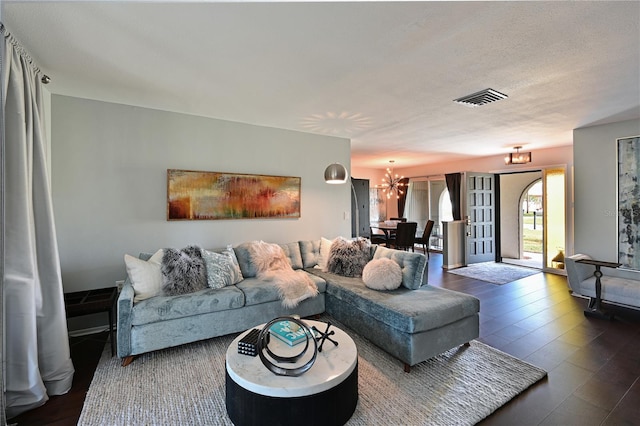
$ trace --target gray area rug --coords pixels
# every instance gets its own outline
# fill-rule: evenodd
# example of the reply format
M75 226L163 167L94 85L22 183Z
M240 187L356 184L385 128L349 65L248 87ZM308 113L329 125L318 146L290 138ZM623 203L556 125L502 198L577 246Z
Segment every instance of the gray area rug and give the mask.
M447 272L454 274L463 276L500 285L505 284L539 273L539 270L494 262L483 262L456 269L448 270Z
M471 346L457 348L413 367L410 374L404 373L401 363L347 328L341 326L356 342L359 355L359 400L354 414L347 425L474 425L546 375L545 371L477 341L471 342ZM107 345L94 375L78 425L232 425L225 411L225 351L234 336L226 336L142 355L129 366L121 368L119 359L111 356ZM336 322L325 316L322 320Z

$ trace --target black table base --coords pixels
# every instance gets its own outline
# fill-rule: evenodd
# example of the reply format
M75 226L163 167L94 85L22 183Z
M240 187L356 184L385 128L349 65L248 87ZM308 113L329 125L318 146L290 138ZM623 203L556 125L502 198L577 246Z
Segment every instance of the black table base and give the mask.
M588 317L592 317L600 319L612 320L614 319L614 315L604 310L601 304L602 302L602 286L601 279L603 275L601 268L602 267L616 268L620 266L620 263L614 262L609 262L592 259L578 259L576 262L595 266L595 270L594 275L596 279L595 284L595 290L596 296L591 298L590 299L587 309L584 310L584 315Z
M343 382L332 388L320 393L301 397L274 397L257 394L243 388L233 381L226 371L226 406L228 414L235 426L261 425L298 425L302 424L312 426L343 425L350 419L356 407L358 399L358 365L355 369Z

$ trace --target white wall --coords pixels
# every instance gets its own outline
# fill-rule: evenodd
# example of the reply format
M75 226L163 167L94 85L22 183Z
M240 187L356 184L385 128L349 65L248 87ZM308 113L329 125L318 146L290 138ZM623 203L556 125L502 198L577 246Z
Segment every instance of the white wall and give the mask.
M126 276L123 256L165 247L181 248L192 243L205 248L217 248L257 239L280 243L350 234L350 222L343 212L350 212L350 189L348 185L327 185L323 179L324 168L332 162L350 165L350 142L346 139L316 135L97 101L54 95L52 99L52 177L53 199L65 292L110 286ZM191 221L166 221L166 172L168 168L301 177L301 219L291 219Z
M574 194L575 237L574 253L584 253L603 261L617 261L618 248L617 217L617 139L632 136L640 136L640 119L576 129L574 131Z

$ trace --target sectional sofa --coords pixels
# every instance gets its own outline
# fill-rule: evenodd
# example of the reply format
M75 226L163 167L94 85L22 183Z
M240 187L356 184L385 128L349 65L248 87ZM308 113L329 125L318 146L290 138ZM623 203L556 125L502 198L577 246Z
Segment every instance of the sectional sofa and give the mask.
M293 270L303 270L318 286L318 294L303 301L293 308L284 307L274 283L259 279L246 242L233 248L244 279L236 284L218 289L207 289L176 296L156 296L134 303L135 291L128 276L117 301L117 351L126 366L136 355L164 348L243 331L279 316L295 314L305 317L326 313L368 339L403 362L405 371L410 371L410 367L456 346L467 343L479 336L479 300L472 296L431 286L427 282L427 257L421 254L372 246L370 260L389 258L399 265L402 272L402 285L395 290L381 291L368 288L361 278L347 277L324 271L318 265L322 258L321 248L322 240L295 242L281 245Z

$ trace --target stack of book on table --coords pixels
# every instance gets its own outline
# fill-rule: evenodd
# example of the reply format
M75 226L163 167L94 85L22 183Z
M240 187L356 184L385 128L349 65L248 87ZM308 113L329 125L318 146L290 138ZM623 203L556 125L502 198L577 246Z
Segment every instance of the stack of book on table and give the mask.
M295 323L287 321L281 321L272 325L269 331L271 335L290 346L294 346L298 344L306 341L305 333L304 329L300 327Z

